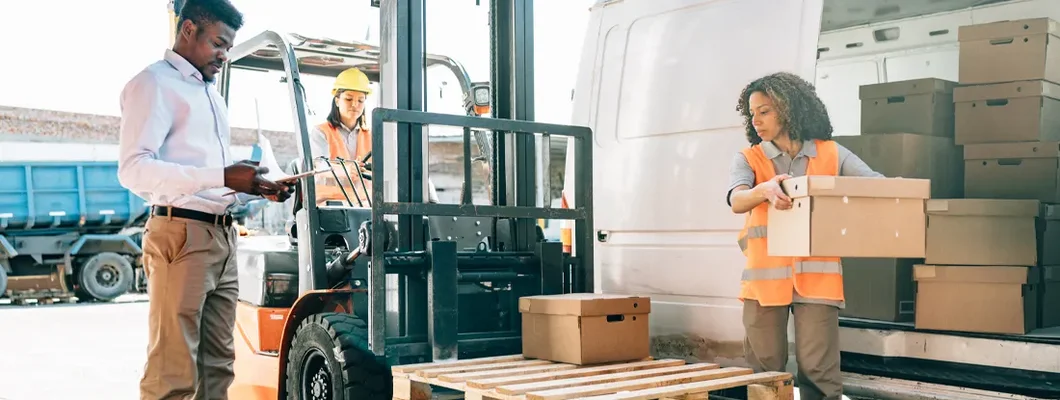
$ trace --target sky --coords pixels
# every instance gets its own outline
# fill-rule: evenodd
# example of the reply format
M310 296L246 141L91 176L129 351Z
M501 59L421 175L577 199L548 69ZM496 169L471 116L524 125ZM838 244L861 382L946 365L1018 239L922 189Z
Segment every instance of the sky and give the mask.
M146 66L160 58L168 44L168 0L35 0L31 2L0 2L0 40L5 62L0 63L0 105L119 116L119 95L126 81ZM535 15L536 113L540 122L569 123L572 91L591 0L537 0ZM231 0L245 14L245 23L236 40L246 39L265 29L294 32L307 36L378 43L379 12L365 0ZM449 56L464 64L474 82L489 80L488 0L475 5L476 0L427 0L427 52ZM275 76L250 76L235 75L232 81L230 111L234 126L255 128L260 117L262 128L291 131L290 103L284 87ZM462 96L451 74L443 71L427 71L428 111L460 113ZM322 119L329 100L330 78L306 81L310 109L317 110L313 120Z

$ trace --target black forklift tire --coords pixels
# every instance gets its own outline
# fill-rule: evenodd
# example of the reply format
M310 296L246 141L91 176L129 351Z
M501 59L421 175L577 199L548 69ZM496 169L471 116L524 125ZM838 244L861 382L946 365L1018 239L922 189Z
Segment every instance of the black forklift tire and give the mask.
M134 285L135 277L134 269L126 257L116 253L104 252L91 257L81 265L76 276L78 288L75 294L82 300L109 302L120 296L129 292Z
M309 316L301 322L293 338L286 365L286 388L289 400L363 400L392 399L393 387L392 373L385 361L372 354L368 347L368 327L366 322L350 314L338 313L321 313Z

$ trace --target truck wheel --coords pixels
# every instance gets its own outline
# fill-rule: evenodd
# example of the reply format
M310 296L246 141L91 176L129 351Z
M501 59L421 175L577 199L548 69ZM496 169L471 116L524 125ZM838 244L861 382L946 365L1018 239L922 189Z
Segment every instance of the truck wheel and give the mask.
M80 297L85 296L92 300L101 301L110 301L128 292L134 283L134 271L130 262L122 255L108 252L97 254L81 265L77 278L79 289L76 294Z
M8 277L6 271L2 265L0 265L0 298L3 298L6 294L6 289Z
M366 322L350 314L336 313L322 313L309 316L300 325L294 335L288 357L286 369L288 400L336 400L391 399L393 391L392 375L389 367L368 350L368 328Z

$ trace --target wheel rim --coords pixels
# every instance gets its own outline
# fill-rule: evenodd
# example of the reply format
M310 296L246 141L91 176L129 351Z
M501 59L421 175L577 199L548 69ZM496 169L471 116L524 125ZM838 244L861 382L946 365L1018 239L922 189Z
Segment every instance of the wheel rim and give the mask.
M328 400L332 399L332 383L331 376L327 367L327 361L324 355L317 349L311 349L306 356L304 366L302 370L301 385L302 398L312 400Z
M120 280L120 273L117 267L113 265L105 264L98 269L94 275L95 280L102 288L113 288L117 286Z

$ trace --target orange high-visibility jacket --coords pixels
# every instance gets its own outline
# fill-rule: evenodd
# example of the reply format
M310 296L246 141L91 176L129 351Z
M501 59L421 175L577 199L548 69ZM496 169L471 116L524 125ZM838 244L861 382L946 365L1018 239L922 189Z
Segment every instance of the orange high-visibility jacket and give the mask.
M844 301L841 261L839 257L774 257L768 255L767 229L768 215L772 206L769 202L763 202L752 210L747 216L744 228L740 232L738 242L748 261L742 276L740 298L757 300L762 306L785 306L792 303L794 290L800 296L805 298L838 302ZM809 159L807 175L839 175L838 148L834 141L815 140L818 155ZM756 186L771 179L777 174L771 161L765 154L760 145L755 145L742 151L754 172Z
M328 122L324 122L317 127L324 133L328 143L329 151L329 157L333 162L337 158L342 158L348 163L362 160L372 149L372 144L370 131L362 127L356 135L356 156L351 158L342 133ZM318 201L335 200L346 201L341 188L336 186L326 185L317 185L317 195ZM354 182L354 190L347 188L347 193L356 204L356 197L364 198L365 194L359 186L360 180L357 175L357 168L347 163L349 172ZM372 187L371 181L365 180L364 190L368 190L366 195L370 198ZM341 178L345 178L344 172L336 171Z

